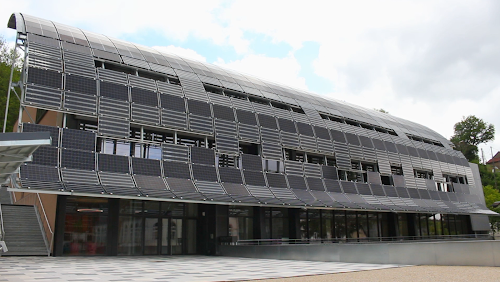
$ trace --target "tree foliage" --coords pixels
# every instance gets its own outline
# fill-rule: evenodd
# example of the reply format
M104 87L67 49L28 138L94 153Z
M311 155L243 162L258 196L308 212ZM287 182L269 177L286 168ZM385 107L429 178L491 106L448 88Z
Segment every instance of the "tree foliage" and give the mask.
M495 129L493 124L488 124L481 119L473 115L467 117L463 117L462 121L459 122L454 125L454 134L451 138L450 141L454 144L456 149L461 151L467 159L471 162L477 162L479 158L478 157L478 145L492 140L494 139Z
M4 38L0 36L0 127L3 127L4 118L5 114L5 108L7 100L7 95L9 83L11 68L13 62L17 62L15 68L13 78L14 83L20 79L19 56L15 49L9 47ZM15 94L11 92L9 107L9 111L7 121L7 131L12 131L15 122L16 122L19 112L19 101Z
M379 111L379 112L389 114L389 112L381 108L380 109L374 108L374 110Z
M494 188L490 185L488 185L483 187L483 190L485 198L486 206L491 210L495 212L500 213L500 206L493 208L493 206L492 206L494 202L500 201L500 191ZM498 232L500 228L500 218L496 216L492 217L490 217L490 221L491 227L494 232Z

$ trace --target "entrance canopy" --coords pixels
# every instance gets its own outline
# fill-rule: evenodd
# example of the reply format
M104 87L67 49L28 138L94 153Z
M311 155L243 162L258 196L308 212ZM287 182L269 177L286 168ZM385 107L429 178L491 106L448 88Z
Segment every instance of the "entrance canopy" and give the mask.
M0 134L0 184L5 184L12 173L13 173L25 162L31 161L33 152L38 149L38 147L51 144L50 132L24 132L22 133L4 133Z

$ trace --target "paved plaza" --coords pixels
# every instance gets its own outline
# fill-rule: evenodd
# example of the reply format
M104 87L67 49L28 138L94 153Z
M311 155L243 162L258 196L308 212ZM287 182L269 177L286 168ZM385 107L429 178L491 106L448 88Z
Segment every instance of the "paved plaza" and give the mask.
M23 281L119 281L235 281L278 278L340 273L401 267L403 265L387 264L376 264L302 261L238 258L230 257L188 256L149 256L147 257L0 257L0 281L18 282Z

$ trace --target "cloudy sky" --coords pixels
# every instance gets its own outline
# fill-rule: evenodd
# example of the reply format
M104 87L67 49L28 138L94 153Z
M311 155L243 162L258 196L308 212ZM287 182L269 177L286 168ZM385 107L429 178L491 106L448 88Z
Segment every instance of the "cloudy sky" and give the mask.
M474 115L497 126L496 140L483 146L487 160L490 156L490 145L496 153L500 148L500 1L401 1L240 1L117 1L17 0L3 2L0 17L6 24L11 12L21 12L140 44L236 70L245 73L369 108L383 108L393 115L423 124L449 138L453 133L453 125L465 116ZM2 25L0 32L7 40L13 41L16 33Z

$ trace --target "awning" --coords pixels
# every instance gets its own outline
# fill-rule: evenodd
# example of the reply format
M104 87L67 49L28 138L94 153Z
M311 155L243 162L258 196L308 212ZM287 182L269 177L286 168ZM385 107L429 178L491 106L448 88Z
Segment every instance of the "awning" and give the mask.
M31 161L33 152L38 149L38 147L51 144L50 132L24 132L22 133L0 133L0 184L5 184L12 173L16 172L17 170L23 163Z

